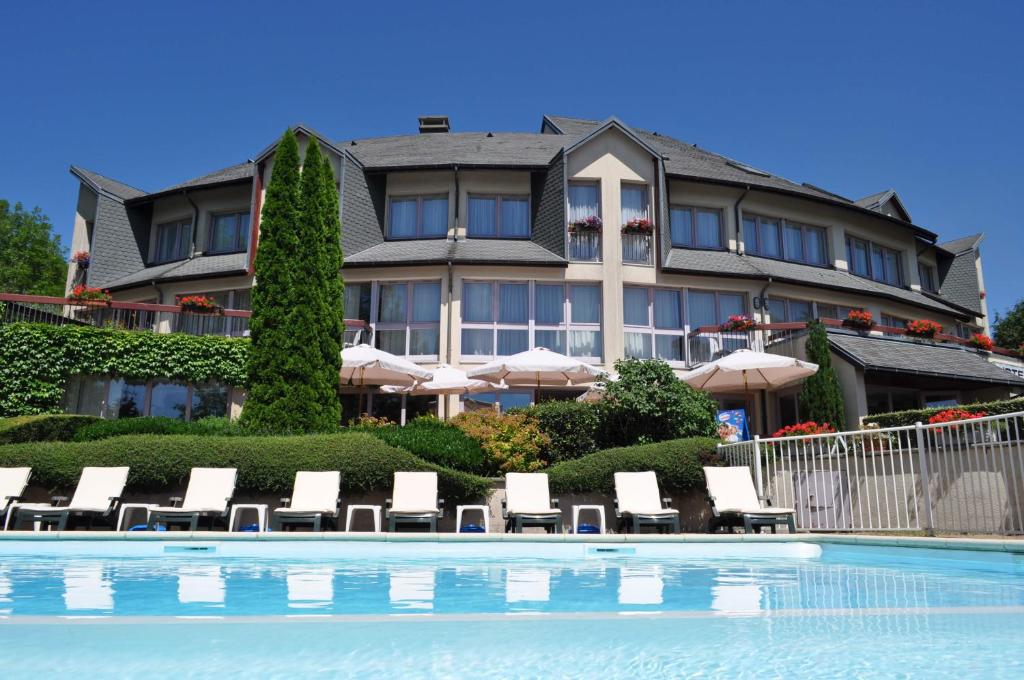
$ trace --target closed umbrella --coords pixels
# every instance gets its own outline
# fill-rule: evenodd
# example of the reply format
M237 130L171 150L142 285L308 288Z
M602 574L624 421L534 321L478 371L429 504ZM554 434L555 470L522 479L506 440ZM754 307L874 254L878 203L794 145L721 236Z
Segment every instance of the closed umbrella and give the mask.
M432 376L431 372L405 359L365 344L344 348L341 353L342 363L340 377L343 384L365 387L371 385L394 385L411 386L421 381L429 380ZM360 391L358 409L362 413L362 403L363 391Z
M563 386L595 382L606 375L604 371L592 365L544 348L539 347L534 349L497 359L467 372L468 377L496 383L502 381L511 386Z

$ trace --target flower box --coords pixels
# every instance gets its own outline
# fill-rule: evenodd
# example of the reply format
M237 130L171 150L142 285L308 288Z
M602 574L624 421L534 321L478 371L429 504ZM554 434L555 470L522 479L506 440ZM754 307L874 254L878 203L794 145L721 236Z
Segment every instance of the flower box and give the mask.
M645 235L653 233L653 223L648 219L638 219L640 218L630 220L622 226L621 233L628 234L641 234Z
M569 223L568 227L570 232L593 232L600 231L603 225L602 219L598 216L592 215Z
M930 320L914 320L906 323L906 327L905 334L911 337L927 339L934 339L943 329L942 325Z
M87 286L83 284L79 284L73 288L71 292L68 296L68 299L78 305L104 307L108 306L112 300L110 292L106 290Z
M860 330L870 330L874 327L875 322L870 312L863 310L858 310L854 309L849 312L847 317L843 322L843 326Z
M772 438L780 438L799 437L822 434L834 433L837 430L828 423L818 423L814 421L807 421L805 422L787 426L780 429L773 433Z
M77 264L78 267L82 269L88 269L91 258L89 251L76 251L71 258L71 262Z
M746 332L754 329L756 325L753 319L745 315L731 315L728 320L719 326L719 330L723 332Z
M972 347L986 351L992 351L994 348L994 341L988 336L980 333L976 333L968 340L968 344Z
M177 304L181 307L182 312L186 312L196 314L222 314L223 308L210 297L201 295L188 295L186 296L178 296L176 299Z

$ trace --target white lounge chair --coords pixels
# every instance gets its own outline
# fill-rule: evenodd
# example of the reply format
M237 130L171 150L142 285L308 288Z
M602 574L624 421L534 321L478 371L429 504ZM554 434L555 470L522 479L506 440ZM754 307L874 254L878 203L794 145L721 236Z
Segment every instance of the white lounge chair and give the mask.
M562 518L557 499L552 500L550 496L548 477L547 473L507 473L505 479L506 496L502 503L503 517L506 521L506 531L521 533L524 527L541 526L549 533L561 533Z
M430 532L436 532L438 519L443 516L443 499L438 499L437 484L437 474L433 472L395 472L392 498L386 499L386 516L388 520L388 530L393 532L401 524L427 524Z
M323 520L336 526L337 520L340 510L340 488L341 474L337 471L298 471L295 477L292 498L281 498L283 507L276 508L272 515L278 529L288 525L311 525L313 531L320 531Z
M615 501L615 510L621 530L639 533L642 526L655 526L658 531L669 529L674 533L678 533L680 527L678 510L671 508L671 498L661 497L656 476L652 470L644 472L616 472L614 476L616 496Z
M756 492L749 468L745 466L735 467L704 467L709 499L711 503L714 517L711 528L712 532L721 526L733 527L742 524L746 533L752 533L764 526L770 526L772 533L776 533L776 525L786 524L791 533L795 533L795 514L793 509L766 506L767 498L759 498Z
M209 517L211 530L215 521L227 517L235 488L237 473L236 468L192 468L190 475L190 480L184 497L171 497L172 506L168 506L152 508L149 514L148 529L152 531L159 522L167 525L188 523L190 531L197 530L200 517Z
M22 495L28 483L31 473L31 467L20 467L18 468L0 468L0 511L4 516L4 529L6 530L8 525L11 507L22 500Z
M58 530L65 530L71 516L88 517L90 528L98 518L107 524L112 524L116 517L116 510L127 482L130 467L84 467L75 491L67 506L61 506L60 503L67 502L68 498L64 496L54 496L51 504L13 504L9 512L15 515L14 524L16 529L20 523L28 521L44 524L56 524Z

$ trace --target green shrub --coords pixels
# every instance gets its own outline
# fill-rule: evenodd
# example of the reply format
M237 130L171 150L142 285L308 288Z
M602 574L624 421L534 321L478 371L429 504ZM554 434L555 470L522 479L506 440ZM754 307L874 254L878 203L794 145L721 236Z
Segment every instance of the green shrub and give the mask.
M291 492L296 472L300 470L341 470L344 493L391 490L395 471L438 471L440 495L450 504L479 501L488 494L489 482L484 478L438 466L389 445L366 433L345 434L266 437L211 437L172 435L132 435L91 442L52 442L17 444L0 447L0 466L32 466L34 483L53 489L75 487L83 466L130 466L129 489L153 491L155 500L161 500L160 492L185 486L192 467L238 467L238 488L253 493Z
M415 418L405 426L389 425L382 427L356 427L350 429L364 431L391 445L405 450L423 459L441 466L481 475L492 476L497 472L481 448L479 443L455 427L430 416Z
M502 472L533 472L543 467L547 463L539 457L542 450L550 444L550 438L542 432L537 425L523 414L499 413L492 411L471 411L458 414L450 422L468 436L478 441L490 464Z
M864 418L864 423L876 423L883 428L913 425L917 422L927 423L931 416L941 411L948 410L949 406L911 410L872 415ZM1024 398L991 402L960 405L955 408L974 413L983 411L990 415L999 415L1024 411Z
M206 436L236 436L250 434L235 422L223 417L211 417L189 422L167 417L135 417L110 420L99 420L79 429L71 440L80 442L97 440L118 436L140 434L172 434Z
M818 365L818 370L804 381L799 397L800 412L803 419L833 426L838 431L844 430L846 424L845 409L841 386L832 364L831 351L825 327L819 320L809 323L809 331L806 342L807 360Z
M70 441L80 429L89 426L100 419L93 416L66 414L46 414L44 415L20 416L4 419L0 419L0 444L42 441Z
M704 437L672 440L651 444L602 450L576 459L557 464L547 470L552 493L614 493L614 472L642 471L653 470L657 475L661 490L680 492L704 488L705 483L702 466L722 464L716 450L720 439Z
M624 446L690 437L714 436L716 432L717 403L706 393L694 389L678 378L666 362L658 360L642 360L630 359L616 361L615 367L620 379L606 383L605 397L597 403L602 423L601 447Z
M592 403L559 400L540 403L530 407L513 411L522 413L537 424L542 432L552 440L541 452L541 456L552 464L586 455L599 449L598 439L601 425L598 408Z

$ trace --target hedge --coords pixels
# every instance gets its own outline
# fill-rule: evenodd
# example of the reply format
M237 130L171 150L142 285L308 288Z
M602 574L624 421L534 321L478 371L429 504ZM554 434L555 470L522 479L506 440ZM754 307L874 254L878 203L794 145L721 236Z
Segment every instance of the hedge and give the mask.
M106 374L133 379L163 378L198 383L214 380L235 386L245 386L246 362L250 345L248 338L168 334L74 325L56 326L44 324L14 323L0 325L0 417L59 412L68 376L75 374Z
M487 495L490 486L487 479L435 465L385 443L366 433L268 437L212 437L165 435L135 435L90 442L48 442L17 444L0 447L0 466L32 466L32 483L51 489L69 489L75 487L83 466L131 466L128 484L130 490L152 492L155 499L160 500L167 491L184 487L192 467L238 467L238 488L251 493L283 493L292 491L295 473L300 470L341 470L343 493L391 490L395 471L434 471L438 473L440 495L451 505L479 501Z
M554 465L547 470L551 492L556 493L614 493L614 472L654 470L658 477L661 490L682 492L704 488L705 483L702 466L722 464L717 452L718 439L703 437L673 440L643 445L602 450L579 458Z
M541 457L552 464L589 454L598 450L601 422L598 408L593 403L557 400L544 402L525 408L514 411L522 413L538 424L542 432L552 440L541 452Z
M864 418L864 423L876 423L882 428L912 425L918 422L927 423L931 416L951 407L936 407L932 408L909 410L868 416ZM959 405L955 408L974 413L983 411L990 415L998 415L1024 411L1024 398L1005 400L983 403Z
M72 439L77 431L96 422L101 419L94 416L66 414L47 414L45 415L17 416L10 418L0 419L0 444L42 441L67 441Z
M117 436L147 434L214 436L240 436L257 434L245 430L238 423L222 417L210 417L188 422L173 418L147 416L106 420L101 419L81 427L70 440L79 442L99 440Z
M423 459L441 466L475 474L489 476L496 474L496 469L484 452L478 442L457 428L432 417L415 418L403 427L396 425L381 427L356 427L350 429L365 432L391 445L405 450Z

